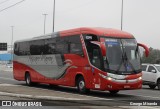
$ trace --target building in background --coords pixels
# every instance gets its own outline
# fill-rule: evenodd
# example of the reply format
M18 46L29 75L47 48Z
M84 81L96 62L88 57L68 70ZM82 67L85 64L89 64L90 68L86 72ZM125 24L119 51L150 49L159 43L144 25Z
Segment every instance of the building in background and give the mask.
M0 63L6 63L4 64L9 63L11 62L11 54L7 53L3 53L5 54L0 54Z

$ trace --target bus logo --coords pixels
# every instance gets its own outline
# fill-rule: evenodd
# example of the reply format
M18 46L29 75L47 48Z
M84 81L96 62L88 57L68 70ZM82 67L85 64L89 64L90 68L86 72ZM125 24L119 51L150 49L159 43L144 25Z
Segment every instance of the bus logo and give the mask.
M86 36L87 41L88 40L92 40L92 36Z

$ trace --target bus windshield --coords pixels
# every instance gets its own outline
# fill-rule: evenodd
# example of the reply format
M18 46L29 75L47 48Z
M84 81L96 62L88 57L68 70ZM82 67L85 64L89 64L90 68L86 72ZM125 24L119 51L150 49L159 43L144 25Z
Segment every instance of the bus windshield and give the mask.
M105 40L106 52L106 57L104 58L105 64L104 63L105 70L110 72L111 73L126 74L130 74L137 73L141 71L140 57L138 51L137 43L135 39L122 39L104 38Z

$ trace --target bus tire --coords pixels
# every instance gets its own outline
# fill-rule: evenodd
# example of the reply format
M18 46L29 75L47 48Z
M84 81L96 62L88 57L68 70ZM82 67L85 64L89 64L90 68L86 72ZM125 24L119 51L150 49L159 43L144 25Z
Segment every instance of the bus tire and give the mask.
M26 73L25 77L26 85L31 86L32 84L31 77L29 73Z
M111 95L112 94L113 95L118 93L120 91L118 90L111 90L109 91Z
M86 88L85 83L85 81L83 77L84 76L80 76L77 81L77 88L79 92L79 93L84 94L88 93L90 90Z

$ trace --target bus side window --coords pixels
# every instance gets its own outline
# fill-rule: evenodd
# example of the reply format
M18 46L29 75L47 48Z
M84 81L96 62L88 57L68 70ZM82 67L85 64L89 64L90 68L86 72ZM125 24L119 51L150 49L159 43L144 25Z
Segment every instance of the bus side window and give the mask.
M82 44L81 45L80 35L76 35L74 36L70 36L68 40L69 46L69 51L72 55L72 53L75 54L79 54L83 55Z
M49 38L51 39L46 39L45 42L44 47L43 54L56 54L56 42L55 38Z
M15 55L19 55L19 43L15 43L14 48L14 53Z
M31 42L30 43L30 54L33 55L42 55L44 50L44 40L36 40Z
M62 38L59 37L57 38L56 39L56 54L64 54L69 53L68 43L67 39L69 38L67 37L60 37Z

